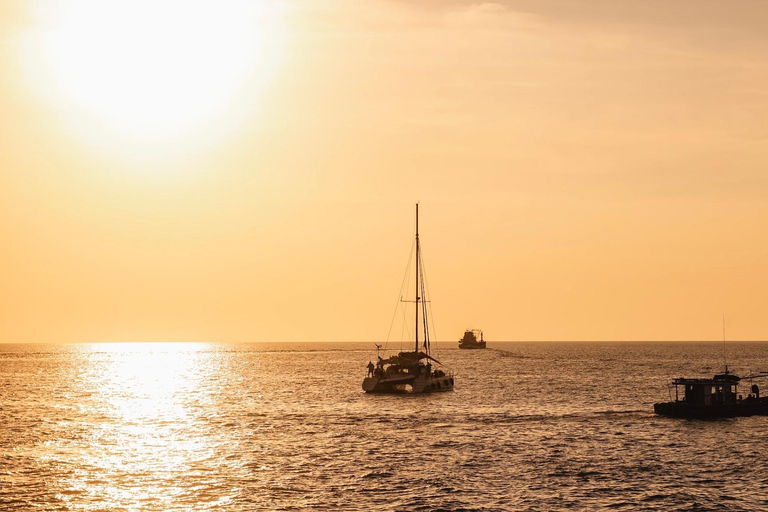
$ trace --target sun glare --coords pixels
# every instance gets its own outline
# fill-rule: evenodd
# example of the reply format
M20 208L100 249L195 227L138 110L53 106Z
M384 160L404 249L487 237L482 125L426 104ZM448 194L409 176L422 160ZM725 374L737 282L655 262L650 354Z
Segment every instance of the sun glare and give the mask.
M73 0L60 3L42 2L41 9L45 27L38 40L48 81L38 74L36 86L48 89L45 93L64 100L93 115L106 125L132 136L152 138L163 138L187 132L215 117L233 110L237 97L251 98L274 70L278 55L281 15L278 2L270 0L249 1L141 0L123 1Z
M64 484L70 491L63 500L76 493L107 504L134 502L151 499L165 501L148 508L166 509L173 508L169 498L146 493L147 485L125 485L121 478L128 474L137 481L172 482L179 468L188 469L211 456L215 448L208 431L195 419L207 414L210 394L205 389L205 383L215 369L215 348L207 344L197 343L99 343L81 346L88 356L81 378L76 381L81 393L91 401L90 415L89 448L78 451L77 456L85 467L92 468L102 477L88 481L82 471L72 471ZM112 509L121 507L106 505L98 508Z
M197 374L193 370L194 361L205 355L207 345L190 343L114 343L89 345L90 350L103 352L108 363L104 369L109 378L103 381L109 389L103 390L107 396L105 400L124 420L137 421L158 415L168 418L174 418L185 413L173 400L173 395L184 388L194 385L193 376Z

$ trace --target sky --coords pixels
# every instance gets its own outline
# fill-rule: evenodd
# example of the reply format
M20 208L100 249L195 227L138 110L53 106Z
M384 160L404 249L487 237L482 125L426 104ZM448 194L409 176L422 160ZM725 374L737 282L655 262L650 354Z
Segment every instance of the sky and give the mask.
M420 226L436 340L458 340L466 328L483 328L486 340L720 340L724 330L731 341L768 339L768 4L761 1L508 0L500 2L360 0L169 1L5 0L0 11L0 342L193 341L382 341L389 335L414 234L414 203L420 202Z

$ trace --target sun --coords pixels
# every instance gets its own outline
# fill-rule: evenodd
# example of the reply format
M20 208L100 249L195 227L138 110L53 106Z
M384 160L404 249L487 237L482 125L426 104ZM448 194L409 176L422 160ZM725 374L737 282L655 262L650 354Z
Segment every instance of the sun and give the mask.
M280 52L281 11L279 2L268 0L226 0L214 1L192 0L70 0L62 3L42 2L41 7L48 21L39 36L40 66L46 76L37 75L37 86L46 89L46 95L95 117L111 128L137 137L164 138L195 129L207 121L234 109L239 99L254 97L273 72Z

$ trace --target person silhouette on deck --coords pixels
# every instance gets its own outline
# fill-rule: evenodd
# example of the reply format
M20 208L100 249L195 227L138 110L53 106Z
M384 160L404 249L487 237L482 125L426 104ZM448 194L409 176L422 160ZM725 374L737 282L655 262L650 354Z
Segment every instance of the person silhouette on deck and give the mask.
M374 365L370 360L367 366L368 370L368 374L369 376L373 376L374 374Z

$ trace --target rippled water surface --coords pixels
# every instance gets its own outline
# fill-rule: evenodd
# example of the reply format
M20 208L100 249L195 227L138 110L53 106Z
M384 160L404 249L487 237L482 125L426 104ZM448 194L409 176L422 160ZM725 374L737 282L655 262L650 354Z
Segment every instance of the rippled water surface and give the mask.
M372 344L164 344L0 345L0 509L13 510L541 510L610 508L620 510L768 510L768 416L703 422L654 417L652 403L669 399L667 381L678 376L709 376L722 368L722 344L697 343L490 343L486 351L461 351L445 344L438 356L456 372L456 391L431 395L380 396L363 394L360 386L368 361L375 358ZM729 367L739 374L768 369L768 343L728 344Z

